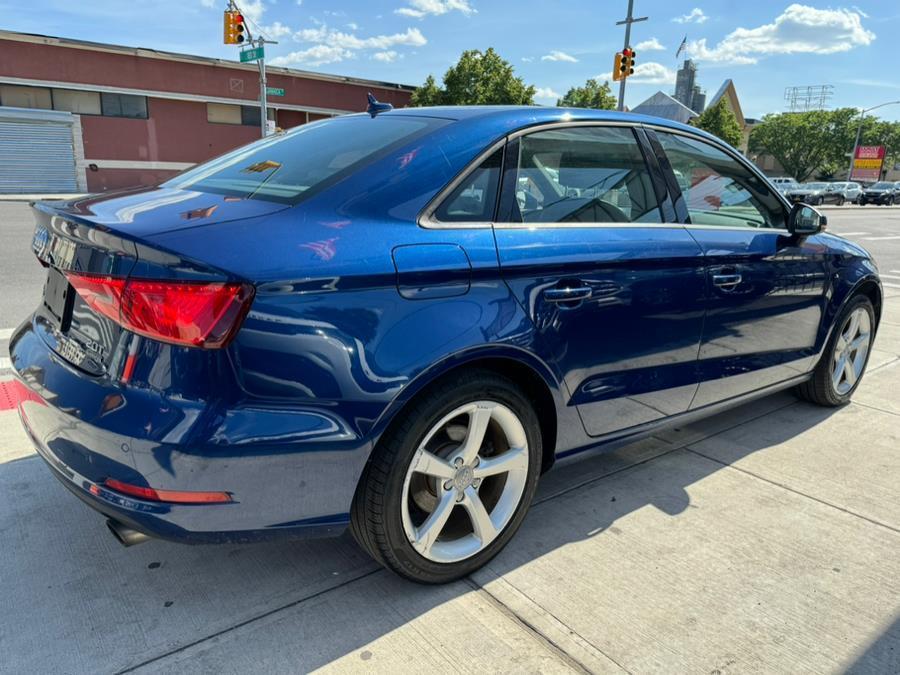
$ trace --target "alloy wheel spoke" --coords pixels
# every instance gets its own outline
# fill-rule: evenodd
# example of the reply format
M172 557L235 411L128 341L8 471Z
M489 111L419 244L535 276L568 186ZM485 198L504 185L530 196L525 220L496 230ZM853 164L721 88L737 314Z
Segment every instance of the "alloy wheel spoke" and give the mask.
M428 451L421 447L414 457L412 464L411 469L416 472L444 479L451 479L454 477L456 470L450 463Z
M492 413L491 409L486 407L476 406L469 416L469 423L465 440L457 454L457 456L462 458L465 464L471 464L477 456L483 443L484 439Z
M471 486L465 489L462 504L470 518L475 536L480 540L482 546L485 546L497 536L497 529L479 496L477 491Z
M413 543L414 547L423 555L427 555L443 529L456 503L455 493L451 490L443 492L442 496L434 510L416 531L416 539Z
M513 448L497 456L481 459L478 465L474 470L475 477L479 479L516 470L527 470L528 458L525 448Z
M869 340L869 334L862 334L852 341L849 346L850 351L857 351L867 345Z
M834 352L836 361L846 348L848 343L843 334L840 334L836 342Z
M848 359L847 355L845 352L840 358L833 371L833 384L836 390L838 389L842 381Z
M859 312L854 312L850 318L848 327L844 333L844 335L848 341L852 341L857 335L859 329L860 319Z
M853 386L856 382L857 376L853 361L849 359L847 359L844 365L844 369L843 370L846 382L849 386Z

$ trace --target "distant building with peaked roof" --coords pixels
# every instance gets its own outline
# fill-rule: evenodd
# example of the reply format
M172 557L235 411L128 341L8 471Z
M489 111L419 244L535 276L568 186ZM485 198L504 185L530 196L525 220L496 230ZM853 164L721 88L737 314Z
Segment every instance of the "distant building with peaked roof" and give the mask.
M659 91L631 110L631 112L659 117L687 124L699 115L693 110L663 91Z

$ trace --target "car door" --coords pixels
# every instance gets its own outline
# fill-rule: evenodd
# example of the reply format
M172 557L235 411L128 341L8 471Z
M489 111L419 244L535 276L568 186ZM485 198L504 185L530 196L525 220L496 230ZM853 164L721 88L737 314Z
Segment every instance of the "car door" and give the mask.
M681 183L687 229L703 249L708 280L708 305L699 357L700 384L691 408L697 408L795 378L809 372L814 365L815 343L825 306L828 283L826 250L817 237L792 237L785 228L788 211L782 200L755 169L723 146L692 135L658 130L648 132L655 147L664 152L672 168L687 179Z
M703 322L705 281L700 248L676 218L654 158L649 168L636 131L628 126L556 126L529 132L508 142L499 216L494 226L502 276L534 324L536 350L560 375L589 435L600 437L686 411L697 388L696 360Z

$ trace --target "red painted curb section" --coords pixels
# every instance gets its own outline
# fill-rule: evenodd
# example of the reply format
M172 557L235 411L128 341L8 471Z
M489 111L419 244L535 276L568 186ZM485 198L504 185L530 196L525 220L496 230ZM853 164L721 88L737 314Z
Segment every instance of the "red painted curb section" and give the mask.
M40 402L41 399L18 380L5 380L0 382L0 411L15 409L20 401L30 400Z

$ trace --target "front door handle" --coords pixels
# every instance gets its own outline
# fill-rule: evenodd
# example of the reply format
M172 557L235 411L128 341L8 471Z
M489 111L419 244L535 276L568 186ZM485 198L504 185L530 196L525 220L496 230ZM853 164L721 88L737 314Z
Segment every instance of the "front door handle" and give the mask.
M731 274L714 274L712 277L712 283L716 286L725 290L731 290L738 286L742 281L742 275L737 273L733 273Z
M549 302L558 303L583 301L591 297L592 292L592 288L588 286L574 286L570 287L556 287L543 290L543 298Z

